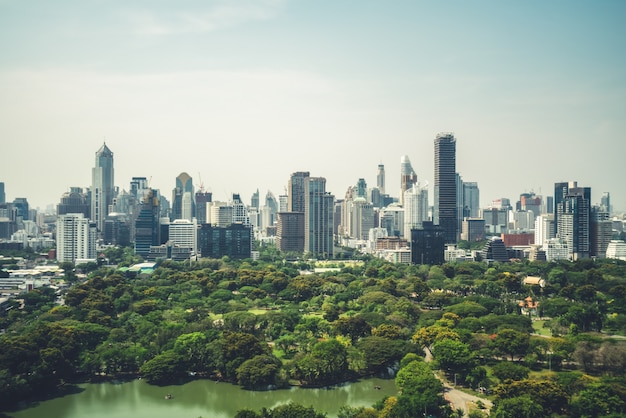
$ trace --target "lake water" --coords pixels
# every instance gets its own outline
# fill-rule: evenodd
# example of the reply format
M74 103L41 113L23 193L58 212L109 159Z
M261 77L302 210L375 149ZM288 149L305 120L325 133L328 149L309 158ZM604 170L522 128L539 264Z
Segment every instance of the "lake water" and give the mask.
M397 394L394 380L372 378L329 389L311 389L293 388L281 390L259 392L243 390L239 386L207 380L197 380L182 385L161 387L150 385L141 380L119 383L79 384L80 392L44 401L22 410L9 413L8 417L19 418L107 418L113 417L146 418L232 418L238 410L245 408L259 410L263 407L272 408L281 404L294 402L313 407L320 412L326 412L329 417L336 417L339 409L342 405L359 406L370 406L387 395ZM172 399L166 399L166 394L171 394Z

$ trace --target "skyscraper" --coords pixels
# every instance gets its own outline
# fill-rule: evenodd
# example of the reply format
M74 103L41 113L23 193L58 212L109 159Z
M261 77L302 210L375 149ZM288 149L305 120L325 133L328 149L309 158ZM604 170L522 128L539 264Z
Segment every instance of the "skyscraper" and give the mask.
M305 240L304 251L325 257L332 258L333 254L334 206L334 196L325 191L326 179L322 177L307 177L304 182L305 224Z
M577 182L571 182L567 183L555 183L555 217L556 237L564 240L567 244L571 260L575 260L583 258L589 258L591 249L590 244L591 190L589 187L578 187Z
M80 213L60 215L57 220L57 260L60 262L69 262L76 263L82 260L92 260L96 258L96 240L97 232L95 223L86 218Z
M379 190L381 195L385 195L385 169L383 164L379 164L378 166L377 181L377 186Z
M0 182L0 204L2 204L6 202L5 187L5 186L4 182Z
M424 221L428 221L428 211L429 207L428 198L428 185L421 186L417 183L404 193L404 238L408 240L411 239L411 229L421 228Z
M190 220L195 217L195 199L193 181L187 172L182 172L176 178L176 186L172 192L172 211L171 220L182 219Z
M455 243L457 239L458 228L457 223L457 217L456 154L456 140L453 134L449 133L439 133L434 141L435 154L434 171L434 224L439 225L444 229L446 243Z
M306 210L304 208L305 204L304 187L305 179L310 176L310 172L296 172L291 174L289 181L288 188L288 211L293 212L303 212Z
M463 217L477 218L479 215L479 211L480 207L479 202L479 190L477 182L463 182Z
M104 143L100 149L96 152L95 159L95 166L92 170L91 207L91 219L96 225L98 231L103 231L104 223L109 210L109 206L112 204L115 192L114 179L114 163L112 151Z
M156 190L149 189L144 196L139 213L135 221L135 253L147 259L151 246L156 246L161 244L160 223L159 219L160 209L160 199Z
M403 205L404 193L412 187L417 181L417 176L413 169L410 161L408 156L404 155L401 159L401 181L400 200L400 204Z

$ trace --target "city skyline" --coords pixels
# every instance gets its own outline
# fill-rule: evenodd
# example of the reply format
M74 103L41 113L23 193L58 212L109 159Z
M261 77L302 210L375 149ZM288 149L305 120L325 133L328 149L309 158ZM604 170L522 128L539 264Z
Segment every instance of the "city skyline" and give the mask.
M4 116L0 131L5 158L0 170L7 201L26 196L32 208L56 205L69 188L90 186L94 152L105 141L115 155L116 186L128 190L131 177L144 176L169 199L173 178L185 171L221 201L238 192L246 202L258 187L282 195L292 172L307 171L327 179L326 189L339 197L361 177L373 188L379 163L385 164L386 192L399 198L400 159L407 154L420 181L428 182L433 201L433 137L440 132L453 132L457 141L457 170L465 181L479 183L481 206L504 196L514 201L525 191L550 196L555 182L576 181L592 189L592 205L600 202L602 192L610 192L613 208L626 211L626 198L618 169L626 152L626 142L620 137L626 127L622 113L626 106L626 57L622 53L626 30L620 20L626 10L624 2L574 3L563 1L514 4L486 1L473 3L375 2L297 2L293 1L185 2L177 5L108 3L99 7L69 0L60 4L37 2L39 13L31 14L31 4L0 0L0 110Z

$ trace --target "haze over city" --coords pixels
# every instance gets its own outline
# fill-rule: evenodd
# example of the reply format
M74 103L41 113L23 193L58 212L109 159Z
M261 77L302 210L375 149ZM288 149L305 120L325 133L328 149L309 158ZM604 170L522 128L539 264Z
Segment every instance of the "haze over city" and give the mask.
M626 153L624 110L626 106L625 3L620 1L574 2L569 1L509 3L490 1L470 2L254 1L115 2L97 3L0 0L0 135L4 157L0 172L8 200L25 196L34 208L56 203L71 186L89 187L95 152L105 141L115 155L115 184L126 190L132 176L150 177L152 186L168 197L178 173L189 172L197 188L202 183L220 201L237 192L247 201L256 189L282 194L291 172L305 170L327 179L327 189L339 197L362 176L373 187L376 183L376 166L385 164L388 194L398 196L401 155L408 155L420 181L433 182L433 140L438 132L453 132L457 140L457 170L465 181L478 182L482 206L500 197L515 199L524 191L551 196L555 182L573 180L592 189L592 202L598 202L602 192L610 192L614 209L626 209L621 163Z

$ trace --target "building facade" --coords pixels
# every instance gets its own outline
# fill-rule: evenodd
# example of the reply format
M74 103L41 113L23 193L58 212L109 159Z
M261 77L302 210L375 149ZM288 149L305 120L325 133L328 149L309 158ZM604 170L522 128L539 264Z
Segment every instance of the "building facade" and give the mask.
M96 152L95 159L95 166L92 170L91 203L91 219L96 225L98 231L103 231L105 218L108 214L110 205L111 205L115 196L114 175L114 160L112 151L105 144Z
M326 179L322 177L307 177L304 183L305 207L305 228L304 232L305 240L305 252L327 258L332 258L334 251L334 196L326 191Z
M70 262L74 263L96 259L96 247L97 229L95 223L84 217L83 214L77 213L75 214L67 214L59 216L57 220L56 228L57 261L62 262Z
M435 198L434 207L434 224L442 227L445 232L446 243L453 243L457 242L458 226L457 201L456 149L456 140L453 134L449 133L439 133L434 142L435 152L434 194Z

